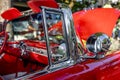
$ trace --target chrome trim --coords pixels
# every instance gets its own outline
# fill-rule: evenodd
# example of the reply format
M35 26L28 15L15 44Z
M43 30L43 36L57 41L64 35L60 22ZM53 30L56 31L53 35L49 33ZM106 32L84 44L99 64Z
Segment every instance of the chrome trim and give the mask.
M51 57L50 53L50 49L49 45L50 47L49 42L48 31L46 21L45 9L46 8L42 7L42 11L43 19L44 29L46 40L47 49L48 57L49 62L48 60L49 63L49 66L52 65Z
M73 59L75 63L78 61L80 52L79 54L78 52L77 47L77 39L76 41L77 37L76 39L76 33L75 33L73 21L72 14L71 10L67 7L67 5L62 4L61 7L62 11L64 15L65 27L66 25L65 29L66 27L66 35L68 36L66 36L68 44L67 43L69 51L69 56L70 54L71 59ZM62 8L62 6L63 6L63 7ZM81 50L81 52L82 52L82 51Z
M34 13L31 9L30 10L24 11L21 13L25 16L27 16Z
M60 61L60 62L63 62L66 61L70 59L70 55L69 54L70 52L69 52L70 50L69 50L69 46L68 45L70 44L68 43L68 36L66 31L67 31L65 23L64 14L63 11L61 9L56 9L56 8L48 8L48 7L44 7L44 6L42 6L42 9L44 9L45 10L45 12L54 13L54 14L61 14L62 16L63 25L62 28L63 28L63 33L65 38L66 48L67 49L67 52L66 52L68 56L66 60ZM49 41L47 41L47 43L48 45L47 46L49 50L48 50L49 51L50 59L51 59L51 55L53 55L50 53ZM45 19L45 22L46 22L46 19L45 18L47 17L43 17L43 19ZM52 63L52 61L50 60L51 61L51 65L54 64L54 63ZM55 64L58 64L59 62L55 63ZM46 34L48 34L48 32ZM47 25L46 25L47 28ZM46 14L44 13L44 14ZM47 36L48 37L48 35ZM45 23L46 24L46 23ZM46 31L45 32L46 32Z
M74 64L74 60L68 60L57 64L55 64L50 67L50 72L55 72L53 71L59 70L65 68Z
M86 45L86 46L89 51L94 53L95 54L99 53L100 51L100 53L108 51L111 44L110 38L105 34L101 33L96 33L92 35L88 38Z
M13 79L14 80L23 80L27 79L28 80L32 77L34 76L38 76L39 74L39 76L43 74L47 74L48 73L47 66L45 69L41 71L41 70L38 71L34 73L31 73L25 76L21 76L17 78Z
M15 79L12 80L21 80L28 79L28 80L32 78L35 79L35 76L38 76L39 74L39 78L43 73L44 75L51 72L54 72L61 69L65 68L74 64L74 61L72 60L68 60L70 61L66 61L55 65L53 65L50 67L46 66L48 67L44 68L44 70L40 71L42 70L36 71L38 72L27 74L29 75L19 77ZM49 67L49 71L48 69ZM33 77L34 75L34 78Z
M52 12L60 12L61 14L62 10L60 9L47 7L45 6L41 6L41 8Z
M92 52L93 55L92 56L86 55L83 56L83 58L89 58L100 59L105 57L105 53L106 55L108 50L109 52L109 48L111 44L110 38L105 34L98 32L100 33L96 33L90 36L87 41L86 44L87 49L91 52Z
M37 53L40 54L38 53L42 54L47 55L47 50L42 49L34 47L28 46L26 46L26 50L31 52L35 52L37 55Z
M21 56L26 55L27 55L26 49L27 45L22 41L21 40L18 46L20 48L21 52Z

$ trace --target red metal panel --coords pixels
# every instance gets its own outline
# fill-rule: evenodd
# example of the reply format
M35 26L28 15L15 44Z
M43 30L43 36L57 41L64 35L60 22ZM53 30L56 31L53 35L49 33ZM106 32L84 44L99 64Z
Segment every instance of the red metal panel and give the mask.
M120 80L119 76L120 72L120 68L119 70L120 64L120 52L117 52L117 54L113 53L113 54L106 57L106 58L100 60L90 59L89 59L81 63L71 66L67 68L56 71L45 75L39 76L41 75L35 76L31 79L36 80Z
M29 7L35 12L40 12L41 10L40 11L40 6L44 6L54 8L58 8L59 7L56 1L54 0L32 0L27 2Z
M2 18L3 18L7 20L12 20L21 16L22 15L20 11L18 9L14 8L11 8L5 11L1 14Z
M116 23L118 18L120 15L120 11L112 8L96 8L96 9L85 11L79 11L74 13L73 15L74 21L76 32L79 38L80 37L81 39L85 39L85 40L91 35L96 33L97 32L101 32L105 33L110 36L112 35L112 31L115 26Z

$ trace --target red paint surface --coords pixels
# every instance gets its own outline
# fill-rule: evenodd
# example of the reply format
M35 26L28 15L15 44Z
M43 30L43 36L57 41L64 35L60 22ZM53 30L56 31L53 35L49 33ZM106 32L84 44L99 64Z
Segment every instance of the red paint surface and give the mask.
M74 24L76 31L77 36L82 39L86 40L89 36L96 33L97 32L102 32L108 35L109 36L113 35L112 34L112 32L113 28L114 28L119 16L120 16L120 11L112 8L96 8L96 9L85 11L80 11L76 12L73 14Z
M9 8L9 9L5 11L1 14L2 18L4 18L6 20L12 20L21 16L22 14L18 9L14 8Z
M120 72L120 51L116 52L115 54L115 52L110 55L105 57L105 58L99 60L93 59L87 59L84 61L68 67L63 69L58 70L47 74L34 76L31 76L30 79L37 80L120 80L120 76L119 78ZM109 35L111 35L111 29L113 28L116 21L119 15L119 11L113 10L115 9L110 9L109 16L106 14L101 15L101 13L107 12L102 9L104 11L101 11L100 9L96 9L95 11L93 10L87 11L89 12L84 12L84 11L76 13L73 15L75 24L75 28L78 36L82 38L83 39L87 39L89 35L93 34L93 33L101 31L108 34ZM1 75L10 74L20 71L25 71L29 73L30 69L33 68L31 69L42 69L41 65L37 68L36 67L36 65L32 63L29 63L28 66L25 67L23 61L17 58L18 57L22 56L21 55L20 49L16 48L13 48L9 46L5 46L5 48L4 50L6 51L5 56L0 59L0 73ZM28 58L30 61L35 60L42 63L45 62L44 64L48 64L47 59L46 57L42 57L31 52L29 57ZM30 45L33 47L43 47L43 49L46 49L45 44L43 43L36 42L26 41L26 44ZM15 17L13 16L14 17L9 17L8 21L14 18L16 18L16 15ZM13 44L18 44L18 42L14 42ZM104 16L104 20L102 19L100 18ZM99 13L94 13L97 11L96 10L100 13L98 14ZM46 60L44 61L40 60L42 59ZM41 3L43 4L47 4L47 3ZM91 12L92 14L94 16L91 16ZM94 19L93 22L92 21L91 23L92 19ZM13 43L9 43L7 45L11 44ZM88 23L84 22L87 21L88 21ZM37 45L40 44L41 44L41 46ZM37 10L38 11L36 7L35 10ZM106 25L106 21L107 19L107 23ZM37 8L39 6L38 4ZM112 21L109 20L113 19L112 20ZM86 31L85 32L85 33L82 32ZM90 23L89 21L90 18ZM109 28L107 27L110 26ZM52 45L55 46L57 45ZM100 21L102 20L104 21ZM9 65L9 69L8 67ZM101 25L100 23L101 22Z
M6 54L5 55L1 60L0 58L0 66L1 64L0 69L0 73L1 77L3 75L8 75L13 74L19 72L25 72L29 73L31 69L36 70L38 70L39 68L39 70L43 68L42 66L38 66L34 63L29 62L25 64L27 64L27 66L25 66L24 62L20 59L16 57Z
M41 11L40 7L43 6L45 6L53 8L58 8L59 7L56 1L54 0L30 0L32 1L28 1L27 3L30 8L35 12L41 12Z
M41 75L37 76L35 76L31 79L36 80L120 80L119 73L120 75L120 51L115 54L113 52L113 54L108 56L103 59L99 60L89 59L85 61L69 67L64 69L59 70L45 75L39 76Z
M36 80L120 80L119 73L120 75L120 51L119 51L115 53L111 53L113 54L107 56L103 59L98 60L92 59L88 59L83 62L81 62L77 64L73 65L63 69L61 69L57 71L48 73L48 74L43 75L31 76L31 78L29 79ZM24 65L22 61L17 58L6 54L6 55L3 60L2 58L1 60L0 58L0 65L1 63L0 70L1 72L0 73L3 74L12 73L17 71L15 70L20 71L24 71L29 72L29 69L42 69L42 67L35 68L37 67L34 64L30 63L29 63L27 67L24 67ZM7 61L7 62L7 64L3 64L6 63L6 62ZM7 59L6 61L6 59L5 58L7 58ZM9 65L9 69L8 67Z

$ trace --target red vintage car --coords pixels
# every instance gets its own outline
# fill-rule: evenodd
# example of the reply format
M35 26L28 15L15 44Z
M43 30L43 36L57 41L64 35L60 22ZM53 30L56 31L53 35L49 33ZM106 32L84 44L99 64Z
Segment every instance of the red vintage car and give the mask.
M112 31L120 15L120 11L112 8L105 9L101 8L85 11L79 11L73 14L72 14L70 9L64 4L58 4L53 0L32 0L28 2L28 6L32 9L24 12L21 12L15 8L11 8L2 13L1 15L5 20L4 24L2 28L4 30L0 34L0 78L4 80L12 80L10 79L19 80L56 80L120 80L119 73L120 75L120 53L119 48L115 50L111 49L111 47L116 41L112 43L111 40ZM112 47L116 47L116 45Z

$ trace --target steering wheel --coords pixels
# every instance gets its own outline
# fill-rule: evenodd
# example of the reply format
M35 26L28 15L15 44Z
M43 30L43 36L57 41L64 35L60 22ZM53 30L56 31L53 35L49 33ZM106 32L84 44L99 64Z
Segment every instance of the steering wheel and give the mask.
M6 32L5 31L1 31L3 32L0 32L0 53L1 55L5 47L5 45L7 41L8 36Z

